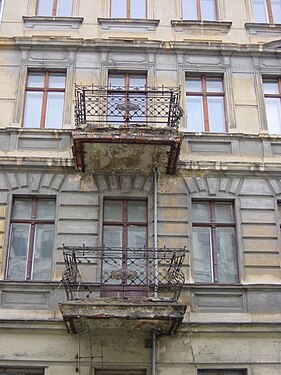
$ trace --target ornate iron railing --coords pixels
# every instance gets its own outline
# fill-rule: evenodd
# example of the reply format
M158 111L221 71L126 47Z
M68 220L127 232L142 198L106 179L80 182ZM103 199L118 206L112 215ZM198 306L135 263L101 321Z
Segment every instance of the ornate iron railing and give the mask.
M163 248L159 249L151 248L119 248L97 247L84 247L64 247L63 253L65 264L65 269L62 280L65 287L68 300L72 300L86 297L90 297L91 293L95 293L99 290L101 295L108 296L128 297L129 296L153 296L155 292L164 293L168 296L172 293L172 298L177 299L180 293L185 280L184 274L181 270L185 255L185 249L173 249ZM92 275L93 280L88 280L89 274ZM83 273L88 276L84 277Z
M180 88L167 88L163 86L159 88L149 87L107 87L75 85L75 120L77 128L81 128L86 125L123 125L128 127L133 125L144 126L161 126L176 129L183 114L183 111L180 106Z

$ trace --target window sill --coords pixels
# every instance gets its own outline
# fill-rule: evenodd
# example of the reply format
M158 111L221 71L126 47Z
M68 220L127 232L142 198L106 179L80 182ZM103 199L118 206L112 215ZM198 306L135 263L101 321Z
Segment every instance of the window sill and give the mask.
M281 32L281 24L277 24L261 23L245 23L245 27L250 34L280 34Z
M171 20L171 24L175 29L176 32L182 32L187 30L190 31L199 32L203 31L219 33L228 33L231 27L232 23L233 22L219 21L207 21L187 20Z
M23 21L26 28L35 29L45 29L43 30L50 29L78 29L82 26L83 18L79 17L53 17L31 16L33 17L26 16L22 16Z
M136 19L114 18L98 18L98 22L100 25L100 29L103 31L109 31L118 29L120 31L137 31L135 32L144 31L155 31L158 26L160 21L159 20L149 19Z

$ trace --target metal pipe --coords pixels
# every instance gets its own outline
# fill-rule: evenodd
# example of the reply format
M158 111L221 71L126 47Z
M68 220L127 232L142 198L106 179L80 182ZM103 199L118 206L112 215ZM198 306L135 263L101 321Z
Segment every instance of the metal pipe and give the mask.
M158 293L158 230L157 226L158 222L158 177L157 170L153 168L154 191L154 247L155 255L154 253L155 259L155 278L154 297L156 297L157 299Z
M157 375L156 364L156 356L157 352L156 343L156 334L155 330L152 330L152 375Z

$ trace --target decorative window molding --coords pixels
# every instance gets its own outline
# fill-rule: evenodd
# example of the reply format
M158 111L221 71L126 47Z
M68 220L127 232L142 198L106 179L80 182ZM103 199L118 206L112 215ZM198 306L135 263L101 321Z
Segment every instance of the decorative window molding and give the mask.
M262 34L276 34L280 35L281 31L281 24L277 24L261 23L245 23L245 25L244 25L247 31L251 34L257 34L255 35Z
M185 32L183 31L200 32L204 31L209 32L213 32L225 34L229 32L232 25L232 22L224 21L207 21L187 20L171 20L171 24L175 29L176 32Z
M82 24L84 19L81 17L57 17L47 16L49 17L43 16L22 16L23 22L24 22L24 26L28 29L48 30L55 29L64 29L62 30L71 29L78 29L80 28Z
M100 25L100 29L103 31L109 31L116 30L125 32L127 31L131 32L133 31L138 32L149 31L147 32L154 31L155 31L158 26L160 22L160 20L150 19L137 19L115 18L98 18L98 22Z

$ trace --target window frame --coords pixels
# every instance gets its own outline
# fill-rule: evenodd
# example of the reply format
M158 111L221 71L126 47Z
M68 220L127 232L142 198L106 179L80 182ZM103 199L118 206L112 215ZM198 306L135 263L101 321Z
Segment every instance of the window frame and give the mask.
M202 5L201 0L195 0L196 2L196 18L193 20L201 21L201 22L206 20L202 18ZM214 14L215 16L213 20L207 20L215 22L218 21L218 4L217 0L213 0L214 2ZM182 19L186 19L189 20L190 18L184 16L186 12L184 11L185 7L184 2L185 4L185 0L181 0L181 5Z
M212 75L204 74L198 75L186 74L185 79L185 100L187 106L187 101L188 97L202 97L202 104L203 124L204 130L194 130L197 132L211 133L210 128L209 114L208 105L208 97L223 97L224 123L224 129L223 133L227 133L227 127L226 104L226 96L225 91L224 80L222 75ZM222 92L217 92L207 91L207 79L214 79L220 81L222 85ZM201 92L197 91L187 91L187 79L196 79L200 78L202 91ZM187 121L187 126L186 130L189 131L188 126L188 120ZM188 111L186 111L187 115L187 120L188 118ZM218 132L213 132L216 133Z
M205 199L199 200L195 199L191 201L191 209L193 208L193 204L203 203L207 203L209 206L210 221L201 222L203 221L196 222L191 218L192 226L192 234L193 232L193 228L210 228L211 237L210 260L210 267L212 280L210 282L202 281L195 281L196 284L204 284L227 285L234 285L239 284L239 278L240 280L239 271L238 253L237 230L237 222L234 207L234 202L227 200L217 200ZM216 234L216 228L234 228L234 251L233 255L236 261L235 267L236 273L236 282L222 282L218 280L218 260ZM224 204L232 206L233 214L233 222L219 222L215 221L215 212L216 204ZM194 273L194 266L193 271ZM194 247L193 250L194 253Z
M67 74L66 70L60 69L56 69L52 70L48 69L43 70L35 69L31 69L27 71L25 88L24 97L24 102L22 122L22 128L33 128L29 126L25 126L25 120L27 100L27 92L42 92L41 110L40 119L40 125L35 128L46 129L60 129L63 127L64 117L65 100L66 88L66 82ZM60 127L52 128L54 127L46 127L47 112L48 104L48 95L53 92L58 93L56 92L64 93L62 115ZM44 83L43 87L29 87L28 84L29 75L34 74L40 74L44 75ZM64 88L56 88L58 87L53 88L49 87L49 81L51 75L64 75L65 79L65 83Z
M45 371L45 368L32 368L34 367L28 368L24 368L16 367L18 368L8 367L1 367L0 370L0 375L8 373L8 375L12 374L19 375L44 375Z
M105 197L104 199L103 210L102 233L102 242L104 246L104 226L115 226L122 227L122 248L127 249L128 247L128 234L127 227L131 225L139 227L146 227L146 248L148 245L148 203L147 199L143 198L129 198L109 197L111 198ZM129 221L128 218L128 201L135 202L146 202L146 221L141 222ZM105 203L110 201L113 202L115 201L122 202L122 221L113 221L104 219L105 215L104 213Z
M267 113L266 99L271 99L269 98L275 99L279 99L279 104L280 114L281 112L281 77L275 76L276 77L263 76L262 79L263 92L263 96L265 111L265 116L267 124L267 129L270 134L281 134L281 118L280 116L279 123L279 131L278 133L270 131L270 124L268 120ZM264 83L268 83L267 82L277 83L278 94L273 94L265 93L264 87Z
M110 0L110 18L135 19L147 19L148 15L148 0L144 0L145 2L145 18L141 17L131 17L131 1L133 0L126 0L126 16L124 17L116 17L113 15L112 14L112 1L119 1L117 0Z
M52 14L46 15L42 15L44 18L44 16L49 17L71 17L73 13L73 0L69 0L72 2L71 10L71 14L69 15L67 15L57 16L58 9L59 3L60 0L50 0L48 1L52 2ZM36 0L36 13L35 11L36 16L40 16L41 17L38 13L39 4L40 0Z
M245 375L247 374L247 370L245 369L239 369L236 368L232 369L198 369L197 371L197 375L209 375L210 372L211 374L211 375L215 372L217 373L214 375L227 375L230 373L233 375L233 372L237 372L237 374L235 375Z
M108 97L107 104L109 109L110 102L109 98L113 98L116 91L113 87L117 88L118 93L118 87L124 90L124 96L125 100L130 100L130 90L135 88L135 86L131 86L130 83L131 78L135 77L139 77L143 79L145 83L143 88L147 88L147 72L129 71L119 70L121 71L109 71L107 78L108 93ZM124 110L124 126L128 128L133 121L129 111ZM124 81L124 85L119 86L111 86L110 81L111 77L115 77L121 77ZM147 95L146 97L145 103L145 107L146 117L147 117ZM147 118L143 122L146 126L147 122ZM118 122L120 121L115 121ZM112 87L112 91L111 88Z
M15 280L8 276L9 272L9 268L11 247L12 230L13 224L23 224L30 225L30 228L28 236L26 261L25 266L25 277L22 279L16 279L22 281L47 281L49 280L33 279L32 275L33 271L35 248L35 237L36 229L38 225L53 225L55 231L55 222L56 220L54 212L54 219L40 219L36 218L38 203L45 200L52 201L56 204L56 200L55 197L28 196L27 196L15 196L12 203L11 216L9 224L9 241L8 246L6 266L5 277L6 280ZM31 217L22 219L14 219L13 214L16 200L23 201L31 201ZM55 234L54 232L53 242L52 246L54 247ZM52 271L52 267L50 273L50 275ZM52 251L53 254L53 248Z

